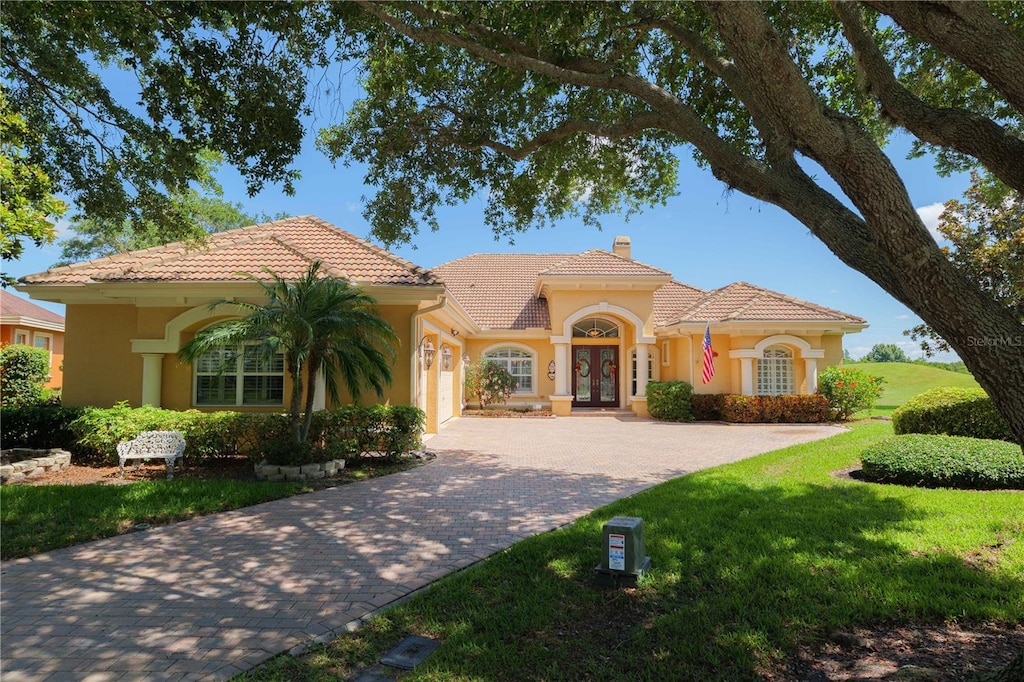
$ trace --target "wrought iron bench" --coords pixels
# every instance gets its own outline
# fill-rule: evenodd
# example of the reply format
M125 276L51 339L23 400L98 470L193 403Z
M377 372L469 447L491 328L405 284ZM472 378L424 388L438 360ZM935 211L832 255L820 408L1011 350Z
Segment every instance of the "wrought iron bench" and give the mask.
M183 455L186 443L182 433L174 431L149 431L138 434L133 440L121 442L116 446L119 459L119 473L123 478L125 461L129 459L142 459L161 458L165 460L167 468L167 480L173 480L174 460L183 460Z

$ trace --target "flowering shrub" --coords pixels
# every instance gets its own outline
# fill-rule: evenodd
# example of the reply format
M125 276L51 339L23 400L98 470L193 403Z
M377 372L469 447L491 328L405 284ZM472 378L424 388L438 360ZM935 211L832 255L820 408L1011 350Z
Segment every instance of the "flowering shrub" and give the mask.
M516 389L517 381L504 367L492 361L481 359L467 367L465 379L465 394L475 396L482 408L488 405L506 402Z
M855 412L873 407L881 393L884 379L870 375L866 371L835 366L826 369L818 375L819 393L828 400L834 420L846 420Z
M691 404L694 417L701 421L718 420L734 423L822 423L830 420L830 407L828 401L820 394L808 395L750 396L730 394L694 394Z

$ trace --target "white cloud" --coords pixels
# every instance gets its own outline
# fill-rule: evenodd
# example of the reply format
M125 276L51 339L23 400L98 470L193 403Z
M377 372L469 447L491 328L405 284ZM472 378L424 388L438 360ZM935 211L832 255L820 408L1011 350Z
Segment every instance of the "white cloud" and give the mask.
M911 319L911 316L908 314L902 314L900 315L896 315L894 319L901 320Z
M64 218L60 218L54 222L54 226L58 236L58 238L62 238L66 236L71 224L70 220Z
M944 203L935 203L925 206L916 208L917 213L937 242L945 241L944 237L938 232L939 217L944 209Z
M355 212L359 211L361 207L359 203L349 201L351 202L346 202L346 209L350 212Z

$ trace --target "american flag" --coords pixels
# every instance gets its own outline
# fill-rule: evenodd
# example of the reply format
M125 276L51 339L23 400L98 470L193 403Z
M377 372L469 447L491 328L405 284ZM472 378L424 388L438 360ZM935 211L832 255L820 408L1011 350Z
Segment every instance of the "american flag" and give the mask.
M702 380L705 385L710 382L715 373L714 360L714 353L712 348L712 344L709 325L708 323L703 340L703 365Z

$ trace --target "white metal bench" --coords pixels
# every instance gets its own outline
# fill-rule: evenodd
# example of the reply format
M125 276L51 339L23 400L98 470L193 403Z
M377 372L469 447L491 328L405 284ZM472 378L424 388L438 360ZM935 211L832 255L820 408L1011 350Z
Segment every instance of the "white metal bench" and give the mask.
M125 461L129 459L140 459L161 458L165 460L167 468L167 480L173 480L174 460L182 460L186 444L183 436L180 432L172 431L149 431L138 434L134 440L122 442L117 445L117 451L119 459L119 473L123 478Z

